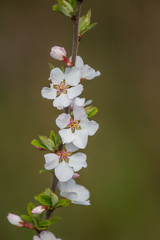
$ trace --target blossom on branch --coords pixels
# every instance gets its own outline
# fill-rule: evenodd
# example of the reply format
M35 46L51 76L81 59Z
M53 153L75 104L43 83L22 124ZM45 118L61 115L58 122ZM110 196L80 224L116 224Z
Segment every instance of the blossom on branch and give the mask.
M72 145L68 145L66 144L65 148L62 150L55 153L49 153L44 155L45 159L45 163L44 168L48 170L56 169L55 170L55 174L58 179L60 182L64 182L67 181L73 177L74 173L75 172L79 171L82 167L86 168L87 167L87 163L86 160L87 156L83 153L78 153L72 154L71 150L73 150L73 146L72 149L70 146Z
M11 224L19 227L23 227L24 223L23 225L24 222L20 216L13 214L9 213L7 217L8 220Z
M44 211L48 209L48 206L39 206L35 207L33 210L32 208L32 213L36 214L40 214L44 212Z
M54 234L48 231L43 231L39 234L39 238L38 236L34 236L33 239L34 240L62 240L60 238L56 238Z
M53 58L57 60L62 61L66 63L68 67L71 67L73 64L69 58L68 59L66 51L63 47L55 46L51 48L50 56Z
M58 187L60 191L60 195L70 200L71 200L71 202L75 204L86 205L90 205L90 201L88 200L90 196L90 194L88 190L85 187L78 184L76 184L75 180L71 179L70 180L64 183L60 182L58 183Z
M64 113L60 114L56 120L56 122L57 126L61 129L59 132L60 135L64 144L67 143L72 143L77 147L83 149L86 147L88 140L88 136L92 136L95 134L99 127L99 124L92 120L93 121L89 121L85 112L85 109L81 107L74 107L72 115Z
M70 68L66 68L64 73L58 68L53 69L51 72L49 80L53 81L52 82L50 85L50 88L46 87L43 88L41 92L41 93L44 98L54 100L52 105L60 110L64 108L64 107L68 107L71 104L72 100L81 94L83 90L83 87L80 83L79 85L81 75L80 72L80 70L74 67Z

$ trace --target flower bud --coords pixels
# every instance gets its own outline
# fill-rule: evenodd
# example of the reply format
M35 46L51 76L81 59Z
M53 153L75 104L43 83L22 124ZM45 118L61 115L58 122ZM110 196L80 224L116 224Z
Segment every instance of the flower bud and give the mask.
M44 211L48 209L48 207L42 206L39 206L35 207L32 211L32 213L36 214L40 214L44 212Z
M62 47L55 46L51 48L50 56L55 59L58 60L63 61L66 56L66 50Z
M79 177L81 176L77 173L74 173L72 177L74 179L78 178Z
M12 224L19 227L23 227L23 225L24 221L17 215L9 213L7 217L8 221Z

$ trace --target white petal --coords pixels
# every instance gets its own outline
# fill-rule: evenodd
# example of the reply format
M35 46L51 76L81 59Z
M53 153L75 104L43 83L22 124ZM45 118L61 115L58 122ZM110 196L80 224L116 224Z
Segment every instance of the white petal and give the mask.
M65 145L67 151L72 152L74 152L78 150L78 149L73 143L69 143Z
M34 235L33 240L39 240L41 239L37 236L35 236Z
M83 118L85 119L86 118L87 120L87 116L85 112L85 109L82 107L75 106L73 112L74 118L75 120L79 120Z
M56 238L54 234L48 231L42 231L40 234L40 240L56 240Z
M87 163L86 162L87 156L83 153L77 153L69 157L69 166L73 167L73 168L75 172L79 171L82 167L86 168L87 167Z
M16 226L21 227L23 226L23 221L20 217L20 216L10 213L9 213L7 217L8 221L12 224Z
M53 84L57 85L61 83L64 79L64 74L59 68L55 68L52 70L51 71L49 80L52 80Z
M75 180L71 179L69 181L65 182L61 183L63 182L58 182L58 187L61 192L67 192L72 190L76 187L76 183Z
M59 133L62 139L63 143L63 144L68 143L70 143L74 141L75 139L75 137L74 132L73 134L70 128L68 129L63 129L59 131Z
M81 72L81 78L84 79L90 80L100 75L100 73L98 70L97 72L92 68L88 65L84 65Z
M72 201L73 204L83 205L87 206L91 205L90 202L90 200L88 200L84 202L80 201Z
M90 196L90 192L87 190L89 189L87 189L83 186L77 184L76 186L76 190L75 191L77 192L78 196L76 200L79 201L80 201L84 202L88 200Z
M64 161L62 161L55 169L55 174L59 181L61 182L65 182L72 178L72 177L74 173L73 169L70 167L69 167L68 163L67 163Z
M93 136L95 134L99 127L99 124L93 120L91 121L87 120L89 119L83 119L85 120L81 120L80 124L81 128L86 130L87 131L89 136Z
M88 132L87 134L86 130L82 130L83 129L79 130L75 130L74 136L75 134L75 141L74 139L73 144L79 148L84 149L86 147L88 140Z
M72 88L67 89L67 94L69 98L69 99L73 99L81 94L83 90L83 85L80 84L74 87L70 87Z
M46 162L44 166L46 168L44 169L51 170L53 169L58 165L59 161L59 156L58 155L53 153L48 153L50 154L46 154L44 155L45 159L45 163Z
M94 100L89 100L85 102L84 106L90 105L93 101Z
M84 63L81 57L79 56L77 56L76 59L75 66L79 68L83 67Z
M67 85L74 86L78 85L80 81L81 77L81 72L78 68L74 67L70 68L66 68L65 71L65 83L66 81Z
M76 99L75 97L74 104L80 107L83 107L85 103L85 98L81 98L77 97Z
M56 98L57 90L51 87L52 88L44 87L41 91L42 98L43 97L47 99L51 99L52 100Z
M64 107L68 107L70 105L71 101L68 97L67 94L62 93L57 97L56 98L53 103L54 107L57 107L59 109L63 109Z
M65 128L69 123L70 122L70 118L71 118L70 114L63 113L59 115L56 120L56 125L61 129Z
M60 192L60 195L70 200L76 200L77 198L77 193L73 192Z

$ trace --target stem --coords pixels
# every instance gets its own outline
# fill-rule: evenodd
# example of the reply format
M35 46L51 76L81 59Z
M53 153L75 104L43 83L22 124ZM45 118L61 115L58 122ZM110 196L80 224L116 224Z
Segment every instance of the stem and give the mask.
M73 39L72 56L72 62L74 66L75 64L76 58L78 50L79 42L78 30L79 28L79 23L81 8L81 4L83 0L77 0L77 6L76 10L77 8L76 15L72 18L73 24ZM52 181L51 190L55 193L58 181L58 179L56 177L54 172L53 171L53 176ZM46 214L46 218L47 220L51 218L50 217L52 213L54 210L54 209L52 210L47 210ZM68 114L69 107L66 107L64 110L64 112ZM62 143L59 147L59 148L63 148L63 144Z
M72 55L72 62L74 66L75 64L76 58L78 50L79 42L78 30L79 28L79 22L81 9L81 5L82 1L78 0L77 1L77 10L76 15L72 18L73 22L73 40Z

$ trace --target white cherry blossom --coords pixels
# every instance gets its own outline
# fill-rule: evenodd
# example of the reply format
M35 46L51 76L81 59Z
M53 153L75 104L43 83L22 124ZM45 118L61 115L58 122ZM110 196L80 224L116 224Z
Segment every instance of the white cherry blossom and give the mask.
M86 106L91 104L92 102L92 100L89 100L85 102L85 98L81 98L77 97L76 98L72 100L71 105L70 105L72 109L77 106L78 107L86 107Z
M86 168L87 166L86 158L87 158L85 154L83 153L77 152L79 153L72 154L71 149L73 152L73 147L71 144L67 144L64 149L55 153L49 153L44 155L45 159L45 163L44 168L48 170L56 169L55 170L55 174L58 179L60 182L64 182L67 181L73 177L74 173L75 172L79 171L82 167Z
M50 85L50 88L46 87L43 88L41 92L42 96L47 99L54 100L53 102L53 106L60 110L64 108L64 107L68 107L71 104L72 100L81 94L83 90L83 85L79 84L81 76L81 74L80 70L75 67L71 67L73 68L66 68L64 73L58 68L56 68L52 70L51 71L49 80L53 81L52 82Z
M90 80L101 75L102 74L98 71L96 71L88 65L86 63L85 65L83 59L79 56L76 57L75 67L76 67L81 70L81 79L85 79Z
M92 136L95 134L99 127L99 124L92 120L93 121L89 121L85 112L85 109L81 107L74 107L72 115L64 113L60 114L56 120L56 122L57 126L61 129L59 132L60 135L64 144L67 143L72 143L77 147L81 149L83 149L86 147L88 140L88 136Z
M56 238L54 234L48 231L43 231L39 234L39 238L38 236L34 236L33 239L34 240L62 240L60 238Z
M58 183L58 187L60 191L60 195L70 200L71 200L72 203L77 204L86 205L90 205L90 201L89 200L90 194L88 190L85 187L78 184L76 184L75 180L71 179L70 180L64 183L60 182Z
M23 227L23 225L24 221L22 220L20 216L10 213L9 213L7 217L8 220L11 224L19 227Z

